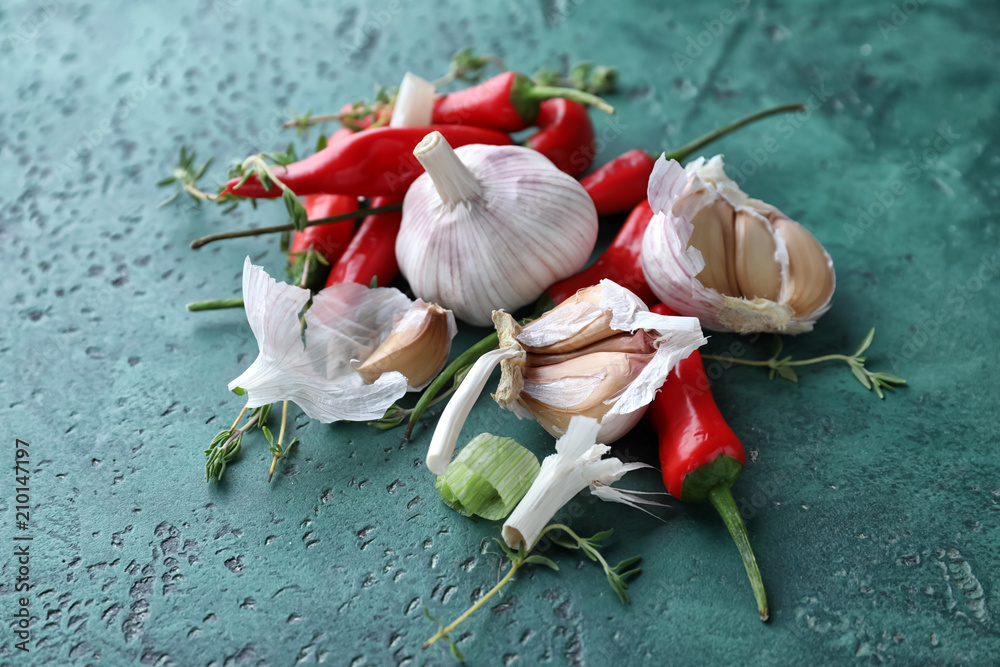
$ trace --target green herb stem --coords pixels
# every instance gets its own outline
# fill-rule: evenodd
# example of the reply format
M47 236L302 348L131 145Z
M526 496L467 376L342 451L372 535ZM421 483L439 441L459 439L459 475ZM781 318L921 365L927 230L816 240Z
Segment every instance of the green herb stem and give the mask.
M522 560L513 562L511 568L505 576L485 595L481 598L461 615L446 627L439 629L437 633L424 643L421 649L426 649L432 645L438 640L446 636L455 628L475 612L509 582L515 573L525 561Z
M455 374L465 367L471 364L485 353L496 348L499 344L499 338L497 333L492 333L466 350L447 366L424 391L417 403L412 410L404 436L408 440L411 436L414 428L426 410L433 404L435 397Z
M193 312L200 311L235 308L240 308L244 307L244 301L242 297L229 298L199 301L188 303L186 309Z
M289 224L234 231L210 235L197 239L190 244L191 249L198 249L210 243L220 240L256 236L284 232L293 231L297 228L293 224ZM356 219L388 212L399 210L403 207L401 203L394 203L378 207L362 209L355 211L308 221L303 227L307 227L334 222Z

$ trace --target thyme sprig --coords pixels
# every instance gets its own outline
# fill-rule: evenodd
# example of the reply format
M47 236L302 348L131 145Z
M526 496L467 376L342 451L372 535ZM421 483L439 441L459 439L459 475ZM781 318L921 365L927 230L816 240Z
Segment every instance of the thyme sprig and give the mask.
M156 187L165 187L177 183L181 186L169 197L160 203L158 207L164 207L176 201L181 195L187 193L198 205L203 201L216 201L220 199L219 195L203 191L198 188L198 182L205 174L212 163L214 158L210 158L199 166L197 162L197 156L194 151L190 151L184 146L180 147L178 163L173 167L171 175L159 181Z
M773 355L765 360L749 360L726 356L704 354L701 358L751 366L765 367L769 369L769 380L779 376L795 383L799 379L793 367L810 365L830 361L843 361L848 365L855 378L867 389L876 393L880 399L884 399L883 389L894 392L896 386L907 385L906 380L890 373L871 371L865 367L866 357L861 356L870 346L874 338L876 328L872 328L862 343L853 355L837 354L830 354L802 360L793 360L792 356L781 357L783 344L780 336L776 336L776 349Z
M391 117L391 112L395 104L398 89L377 85L372 101L364 100L359 100L352 103L348 111L331 114L314 115L311 110L297 116L293 113L291 119L283 124L283 129L295 128L298 136L303 136L311 126L323 123L336 121L355 131L360 131L365 128L365 121L370 119L369 129L381 127L387 124Z
M617 83L617 70L613 67L598 65L588 62L582 62L572 67L568 74L556 69L545 67L538 70L533 77L534 81L540 85L566 87L597 95L607 95L615 92Z
M241 452L243 438L255 425L259 425L262 429L266 429L266 422L271 411L272 403L253 409L246 423L237 430L238 425L248 408L244 406L230 429L221 431L214 437L205 453L208 459L206 463L206 481L220 482L228 463Z
M271 190L277 187L281 189L283 201L295 230L301 231L308 224L308 215L303 205L294 192L275 175L271 162L275 166L285 167L298 160L293 144L290 143L285 152L273 152L251 155L242 162L235 165L229 170L229 179L239 179L236 185L231 189L236 190L246 183L249 178L256 176L265 190Z
M489 65L493 65L502 72L507 70L501 58L490 54L477 55L473 47L468 47L455 53L450 62L448 72L432 82L435 87L441 87L456 80L468 83L475 83L479 81L482 75L482 71Z
M566 538L560 539L548 538L551 543L570 549L580 549L591 560L601 565L609 583L624 605L630 602L626 591L628 586L627 580L641 573L641 568L635 567L641 559L640 555L625 560L612 567L600 552L604 541L612 535L613 530L602 531L589 538L582 537L564 524L550 524L543 529L532 548L526 548L522 541L516 551L512 550L502 541L494 538L500 545L511 566L505 576L488 592L446 627L439 626L438 630L421 648L426 649L440 639L448 637L451 632L503 588L520 568L528 564L542 566L558 571L558 565L551 559L531 552L547 533L554 531L565 533Z

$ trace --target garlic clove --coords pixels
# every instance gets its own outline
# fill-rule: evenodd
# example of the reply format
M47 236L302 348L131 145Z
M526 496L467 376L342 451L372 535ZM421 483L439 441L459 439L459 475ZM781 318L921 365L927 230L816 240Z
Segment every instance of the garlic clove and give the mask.
M399 87L390 122L390 127L415 127L431 125L435 94L435 88L434 84L408 71L404 76Z
M719 198L711 205L700 210L691 221L694 228L688 245L700 250L706 266L696 277L705 287L715 289L725 295L736 296L740 293L737 279L736 266L735 210L724 198Z
M412 388L418 388L428 384L443 366L449 355L452 338L456 330L452 313L434 304L428 304L418 300L394 325L389 335L372 353L366 360L354 368L368 385L375 382L383 373L397 371L403 374Z
M609 309L601 309L602 288L600 284L581 290L536 320L524 326L517 339L527 352L538 354L560 354L580 349L619 332L610 328L612 313Z
M771 221L776 231L783 239L788 252L789 262L786 279L782 289L781 301L791 307L798 316L808 316L830 302L835 286L835 280L831 259L822 246L811 233L800 224L782 215L771 215Z
M611 409L615 401L638 376L653 357L653 353L643 354L615 352L598 352L575 357L560 363L539 367L526 367L522 369L524 384L520 398L538 422L550 433L558 434L564 433L574 415L582 415L599 420Z
M554 354L527 354L526 361L529 366L539 367L557 364L579 356L599 352L613 352L647 354L655 353L654 340L645 330L639 330L633 333L621 333L599 341L578 350L566 353Z
M776 259L777 246L772 229L768 221L754 212L743 209L736 213L735 222L736 250L736 276L740 292L744 298L751 300L759 298L777 302L781 289L781 266Z

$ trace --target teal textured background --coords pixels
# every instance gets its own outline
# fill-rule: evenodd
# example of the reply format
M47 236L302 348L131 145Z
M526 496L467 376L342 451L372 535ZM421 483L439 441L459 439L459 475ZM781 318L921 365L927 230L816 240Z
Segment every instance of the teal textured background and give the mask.
M359 425L319 425L291 410L301 445L268 486L266 445L255 435L217 487L204 483L202 449L242 404L224 388L256 355L242 312L185 313L185 302L237 294L245 254L278 275L283 264L274 240L250 239L189 251L187 242L207 232L282 221L280 204L225 217L209 207L156 208L164 193L155 189L185 143L219 164L283 145L294 135L274 130L290 109L326 111L369 94L373 82L395 84L406 69L434 78L461 46L498 54L519 71L585 59L620 68L617 118L593 117L602 142L599 163L631 148L665 149L767 105L809 100L809 115L767 120L715 145L744 189L806 224L829 249L839 276L834 306L815 332L785 344L797 356L853 350L871 326L878 327L868 366L906 376L911 386L879 402L838 365L804 369L795 385L750 368L721 369L712 390L751 459L733 494L744 509L771 600L772 621L760 624L736 549L712 509L672 504L663 521L581 496L563 514L584 534L615 526L609 560L642 553L644 571L630 589L633 604L622 607L593 564L553 550L562 572L529 571L461 628L459 645L473 664L749 663L754 664L995 664L1000 656L1000 465L997 461L998 215L1000 6L993 2L756 2L690 3L574 1L303 3L227 0L153 3L5 2L0 10L0 239L5 319L0 335L0 415L6 438L0 469L11 470L15 436L32 443L32 641L29 655L13 648L13 472L5 473L0 500L2 548L0 661L6 664L294 665L448 664L446 648L419 649L434 629L421 607L449 621L498 579L497 527L462 518L441 505L423 463L431 419L409 441ZM472 414L465 436L487 431L512 436L543 455L552 443L540 429L482 399ZM640 428L619 445L623 455L654 460L650 431ZM655 470L627 476L625 486L656 489ZM707 349L724 352L734 338L715 335ZM456 350L483 333L464 331ZM747 356L770 354L763 340Z

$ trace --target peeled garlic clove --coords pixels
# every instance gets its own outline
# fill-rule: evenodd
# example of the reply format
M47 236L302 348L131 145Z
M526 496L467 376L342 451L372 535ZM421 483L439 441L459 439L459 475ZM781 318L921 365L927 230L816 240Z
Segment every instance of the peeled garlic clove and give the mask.
M452 338L457 330L452 313L434 304L428 304L418 299L411 307L394 325L388 336L356 370L367 384L375 382L383 373L397 371L407 378L410 388L418 389L428 384L441 369L448 358Z
M731 296L739 296L739 290L736 269L737 242L734 224L735 213L733 207L725 199L719 198L711 205L699 210L691 221L694 228L689 244L700 251L705 263L705 268L695 277L705 286Z
M599 352L609 352L650 354L655 351L652 337L643 330L632 333L621 333L604 339L572 352L555 354L536 354L530 353L526 355L526 362L528 366L539 367L557 364L579 356Z
M740 210L735 215L735 253L736 276L739 290L731 296L741 296L749 300L760 298L777 302L781 287L781 266L776 260L777 244L773 234L773 230L767 220L753 212Z
M577 414L600 420L611 408L615 400L639 375L654 355L614 352L597 352L583 355L555 364L538 367L527 367L522 370L524 383L520 398L537 421L550 433L559 434L565 432L571 418Z
M788 275L782 289L782 301L786 303L797 313L813 314L829 303L835 288L835 277L830 257L812 234L801 225L783 216L773 216L772 223L778 234L783 238L789 256Z

